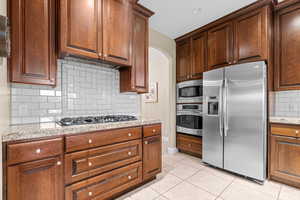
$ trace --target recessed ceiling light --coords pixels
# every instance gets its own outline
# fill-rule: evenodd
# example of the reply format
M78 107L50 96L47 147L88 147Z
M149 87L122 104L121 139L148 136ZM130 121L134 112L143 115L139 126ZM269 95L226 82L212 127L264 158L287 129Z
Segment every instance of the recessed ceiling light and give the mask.
M193 10L193 14L197 14L201 12L203 10L200 8L196 8L194 9Z

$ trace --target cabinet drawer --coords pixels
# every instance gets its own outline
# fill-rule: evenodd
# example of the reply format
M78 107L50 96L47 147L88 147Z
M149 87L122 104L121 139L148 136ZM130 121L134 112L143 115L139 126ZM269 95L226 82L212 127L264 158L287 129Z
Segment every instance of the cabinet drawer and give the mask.
M120 168L93 178L88 179L88 180L77 183L70 186L66 187L65 193L66 200L81 200L94 199L101 200L108 199L113 196L140 183L141 183L142 179L142 163L140 162L121 168Z
M177 147L181 150L189 152L200 155L202 155L202 139L198 137L189 136L180 134L177 134Z
M279 135L293 137L300 137L300 127L298 126L289 125L277 124L272 124L271 127L271 133L274 135Z
M148 125L143 127L143 135L144 137L148 137L158 135L162 134L161 133L161 124L157 124L153 125Z
M14 144L9 144L7 147L7 159L8 165L10 165L29 161L36 160L40 159L54 156L59 155L63 153L63 142L62 138L58 138L54 139L29 142Z
M65 181L67 185L73 182L79 181L85 178L103 173L122 166L142 160L142 140L135 140L133 141L111 145L84 151L72 153L65 156Z
M79 135L67 136L66 139L66 151L68 152L72 152L80 150L107 145L117 143L138 139L142 137L142 128L140 127L135 127L133 128L129 128L113 130L105 131L100 131L89 133Z

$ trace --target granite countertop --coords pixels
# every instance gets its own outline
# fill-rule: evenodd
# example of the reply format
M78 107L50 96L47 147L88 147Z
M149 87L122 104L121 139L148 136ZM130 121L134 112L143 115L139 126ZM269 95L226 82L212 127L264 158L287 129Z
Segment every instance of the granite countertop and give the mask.
M6 130L2 134L2 142L7 142L28 139L40 138L44 137L59 136L70 134L82 133L86 132L106 130L110 129L121 128L131 127L138 126L160 123L162 121L155 119L141 119L133 121L121 122L99 124L84 125L66 126L63 127L55 123L42 123L23 125L19 125L11 126Z
M272 123L291 124L300 125L300 118L290 117L270 117L269 120Z

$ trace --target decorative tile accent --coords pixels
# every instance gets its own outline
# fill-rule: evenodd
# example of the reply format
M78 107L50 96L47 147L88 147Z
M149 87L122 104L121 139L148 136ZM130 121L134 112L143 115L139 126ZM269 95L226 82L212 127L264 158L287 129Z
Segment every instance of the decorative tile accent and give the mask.
M77 59L68 58L65 60L58 60L57 86L55 88L48 86L27 85L21 84L11 84L11 125L54 121L64 117L89 116L115 114L127 114L139 116L140 111L139 96L135 93L119 93L119 71L106 64L90 63Z

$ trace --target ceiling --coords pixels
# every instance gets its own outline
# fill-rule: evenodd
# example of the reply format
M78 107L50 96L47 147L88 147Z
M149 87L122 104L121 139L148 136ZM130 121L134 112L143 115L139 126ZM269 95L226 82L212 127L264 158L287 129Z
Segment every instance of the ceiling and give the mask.
M198 28L215 20L232 12L252 3L257 0L141 0L138 2L156 13L151 17L150 22L150 27L172 38L176 38L182 35Z

